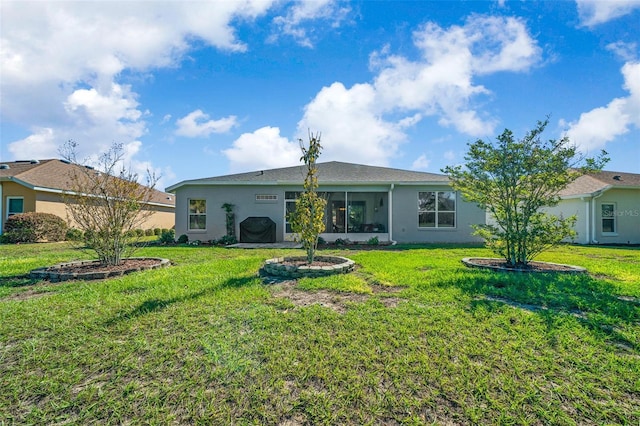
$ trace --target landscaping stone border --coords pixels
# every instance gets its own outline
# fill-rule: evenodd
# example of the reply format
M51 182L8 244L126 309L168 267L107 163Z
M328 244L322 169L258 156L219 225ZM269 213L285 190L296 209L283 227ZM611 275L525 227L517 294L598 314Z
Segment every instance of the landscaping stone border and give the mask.
M576 274L584 274L588 272L586 268L578 266L565 264L546 262L534 261L533 264L542 265L549 265L547 269L538 267L538 268L525 269L519 268L509 268L501 266L483 264L473 261L476 260L498 260L500 259L488 258L463 258L462 263L471 268L486 269L503 272L526 273L553 273Z
M353 271L355 267L355 262L348 258L336 256L319 256L315 257L315 261L322 263L329 263L332 265L308 265L304 264L300 265L292 264L296 262L306 261L306 257L302 256L296 257L281 257L266 260L260 271L260 275L265 276L272 276L287 279L295 279L305 277L320 277L346 273Z
M90 265L99 265L99 260L80 261L76 261L58 264L53 266L45 267L32 270L29 275L30 279L49 280L52 282L57 282L71 280L96 280L125 275L134 272L162 268L170 265L170 260L161 258L139 258L128 258L123 260L154 260L158 262L148 265L140 265L127 269L79 272L59 272L63 268L84 267Z

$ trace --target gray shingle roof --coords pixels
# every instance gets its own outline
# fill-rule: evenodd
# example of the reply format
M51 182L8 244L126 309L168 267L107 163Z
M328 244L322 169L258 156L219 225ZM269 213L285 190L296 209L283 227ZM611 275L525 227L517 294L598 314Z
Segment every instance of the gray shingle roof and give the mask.
M70 178L75 168L82 166L55 159L44 159L46 160L34 161L1 162L8 167L0 167L0 180L12 181L42 190L70 190ZM173 207L175 204L175 197L170 194L160 191L154 190L151 202Z
M611 171L602 171L581 176L573 182L566 188L560 192L560 197L568 197L584 195L591 195L603 190L611 188L635 188L640 189L640 174L627 173Z
M333 161L317 164L319 184L373 184L410 183L419 183L423 182L436 183L449 182L445 175L375 166L363 165ZM306 175L306 165L258 171L183 181L167 188L167 191L171 192L182 186L189 185L225 185L236 184L240 185L261 184L271 184L275 185L290 184L302 184Z

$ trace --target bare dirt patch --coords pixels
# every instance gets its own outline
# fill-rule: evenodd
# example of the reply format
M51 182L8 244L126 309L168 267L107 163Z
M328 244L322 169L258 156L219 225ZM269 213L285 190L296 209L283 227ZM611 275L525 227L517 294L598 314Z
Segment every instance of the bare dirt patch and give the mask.
M364 303L370 299L371 295L363 294L340 292L334 292L325 290L311 291L307 291L298 289L296 280L280 281L274 288L273 295L278 298L287 298L297 307L304 307L316 304L333 310L342 314L346 312L350 303ZM386 307L395 307L403 300L396 297L382 297L378 300ZM400 291L402 290L381 286L373 286L373 292L376 294Z

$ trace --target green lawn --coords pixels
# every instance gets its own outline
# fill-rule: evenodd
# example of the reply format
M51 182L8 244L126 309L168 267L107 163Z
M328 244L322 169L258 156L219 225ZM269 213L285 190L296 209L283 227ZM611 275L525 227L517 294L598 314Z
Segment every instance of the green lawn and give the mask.
M640 424L640 249L562 246L538 259L585 266L590 276L505 274L466 269L459 260L466 256L491 256L485 249L474 247L397 247L393 250L328 251L355 259L359 270L346 276L301 281L295 291L310 298L323 296L342 309L316 304L302 306L283 294L284 284L264 285L256 275L264 259L302 251L229 249L205 247L147 247L138 254L170 258L176 265L166 269L142 272L107 281L58 283L34 282L23 276L31 269L88 256L64 244L0 245L0 424L244 424L291 425L314 424Z

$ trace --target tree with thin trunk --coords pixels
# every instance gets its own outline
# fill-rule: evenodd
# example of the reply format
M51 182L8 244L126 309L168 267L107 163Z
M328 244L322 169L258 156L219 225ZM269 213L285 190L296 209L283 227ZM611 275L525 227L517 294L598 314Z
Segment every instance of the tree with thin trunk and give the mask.
M545 213L543 208L556 206L560 202L559 192L583 174L600 170L608 160L605 150L596 158L586 158L578 153L576 147L570 144L568 138L544 141L541 136L549 121L548 117L543 121L539 121L534 129L526 133L523 139L517 140L508 128L499 136L495 144L481 140L469 145L465 166L448 166L442 170L448 175L453 188L461 193L466 200L473 202L488 212L493 223L474 225L475 234L485 239L487 246L505 259L509 267L525 267L537 255L567 239L575 237L576 233L573 227L576 221L576 216L564 218Z
M303 154L300 160L305 162L307 172L303 186L304 190L296 200L295 211L290 215L289 219L293 231L297 234L297 238L302 244L307 253L307 261L309 264L313 263L314 258L317 247L319 234L325 230L324 215L326 204L326 200L319 195L317 191L318 185L316 162L321 152L320 133L315 134L309 133L309 148L306 147L300 138L299 142Z
M135 233L154 212L149 205L152 199L157 178L147 170L147 185L138 184L138 175L124 165L124 152L123 145L114 143L108 151L100 155L96 167L78 163L76 158L77 142L69 141L59 150L63 158L76 166L69 176L68 190L62 195L70 222L84 232L86 246L97 254L99 261L104 265L119 265L124 258L131 256L137 248L140 237Z

